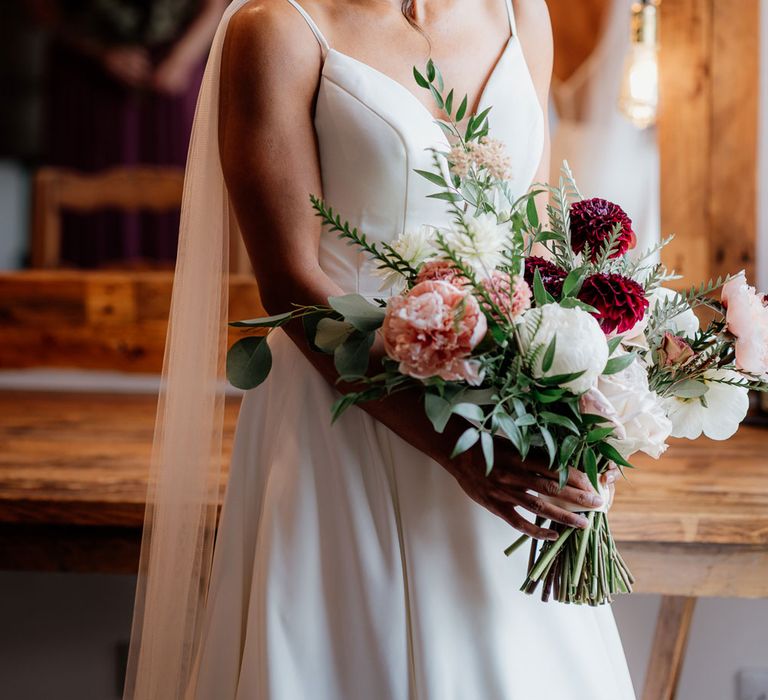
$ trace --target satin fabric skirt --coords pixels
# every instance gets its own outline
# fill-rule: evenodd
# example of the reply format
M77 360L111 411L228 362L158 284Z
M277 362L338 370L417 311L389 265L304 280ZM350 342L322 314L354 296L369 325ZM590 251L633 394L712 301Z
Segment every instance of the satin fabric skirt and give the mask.
M239 417L230 474L214 555L214 567L194 698L209 700L632 700L635 696L610 607L593 608L547 603L519 592L527 560L527 547L507 559L503 551L518 535L508 525L471 500L445 470L354 406L331 426L330 407L337 395L281 330L269 337L274 357L273 371L265 384L245 394Z

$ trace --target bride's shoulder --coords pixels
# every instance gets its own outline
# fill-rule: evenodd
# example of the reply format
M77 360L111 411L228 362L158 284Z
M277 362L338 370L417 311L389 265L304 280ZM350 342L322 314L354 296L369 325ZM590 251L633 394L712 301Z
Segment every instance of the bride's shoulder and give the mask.
M227 27L224 42L224 53L234 57L236 62L256 67L266 68L277 65L298 70L305 68L316 69L320 59L319 47L310 34L307 41L308 28L306 22L291 4L286 1L280 2L273 0L250 0L232 14Z
M520 39L527 62L537 88L543 95L547 92L552 71L553 53L553 34L546 0L512 0Z
M513 0L513 6L517 24L523 38L527 35L535 42L542 41L552 41L552 34L549 11L546 0Z

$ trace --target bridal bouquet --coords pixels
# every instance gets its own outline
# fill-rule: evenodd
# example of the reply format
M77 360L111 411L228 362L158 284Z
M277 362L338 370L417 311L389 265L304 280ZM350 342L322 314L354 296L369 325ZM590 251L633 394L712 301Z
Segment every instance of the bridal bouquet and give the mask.
M630 219L619 206L603 199L583 199L566 164L557 186L540 186L518 199L511 196L508 161L502 144L490 136L488 109L465 120L467 97L458 102L452 90L446 93L439 71L430 61L424 74L414 71L417 84L431 92L444 117L439 122L451 146L433 153L434 168L419 173L437 188L431 197L444 201L451 214L450 226L425 225L388 243L374 243L316 197L311 204L329 229L366 253L382 278L385 297L372 301L356 294L328 298L328 306L299 307L277 316L232 323L237 327L273 329L301 317L313 348L332 355L341 380L355 383L355 391L343 394L331 408L334 421L346 408L416 386L423 397L423 409L439 434L453 415L466 420L466 427L453 448L453 457L478 445L489 474L494 467L494 440L509 440L524 461L534 451L559 472L561 489L571 466L584 471L597 492L604 491L599 476L614 463L623 470L637 451L659 458L670 436L694 439L702 434L721 440L731 436L747 413L749 389L765 390L768 382L768 306L741 274L711 281L679 293L662 286L673 277L652 260L662 244L644 253L629 255L636 243ZM543 600L596 605L631 590L633 579L613 540L606 509L584 511L590 526L583 530L551 522L557 541L531 541L530 565L521 589L531 594L541 586ZM235 343L228 354L228 376L234 385L251 389L266 378L271 364L267 337L250 335ZM369 376L369 354L378 333L387 354L380 369ZM545 192L549 197L546 223L539 216L534 197ZM701 326L696 309L706 310L707 324ZM529 538L524 535L506 550L508 554ZM540 496L570 509L554 495Z

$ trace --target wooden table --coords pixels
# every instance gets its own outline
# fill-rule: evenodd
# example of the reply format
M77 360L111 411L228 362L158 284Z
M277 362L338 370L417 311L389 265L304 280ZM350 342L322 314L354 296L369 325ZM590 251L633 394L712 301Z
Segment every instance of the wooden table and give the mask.
M0 568L68 571L133 572L137 567L147 469L156 403L152 396L0 391ZM637 459L638 470L629 472L629 483L622 483L611 516L613 531L638 580L636 591L663 595L643 700L673 699L697 596L768 597L768 431L746 426L727 444L708 441L675 442L663 460ZM225 453L229 453L239 399L233 398L227 403Z

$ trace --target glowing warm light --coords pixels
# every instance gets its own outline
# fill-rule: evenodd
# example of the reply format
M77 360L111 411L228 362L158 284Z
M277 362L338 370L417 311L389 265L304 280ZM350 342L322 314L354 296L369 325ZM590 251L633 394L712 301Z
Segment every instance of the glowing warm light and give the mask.
M647 1L633 5L632 32L632 43L626 61L619 105L623 114L638 128L647 128L655 123L658 107L658 55L656 3Z

